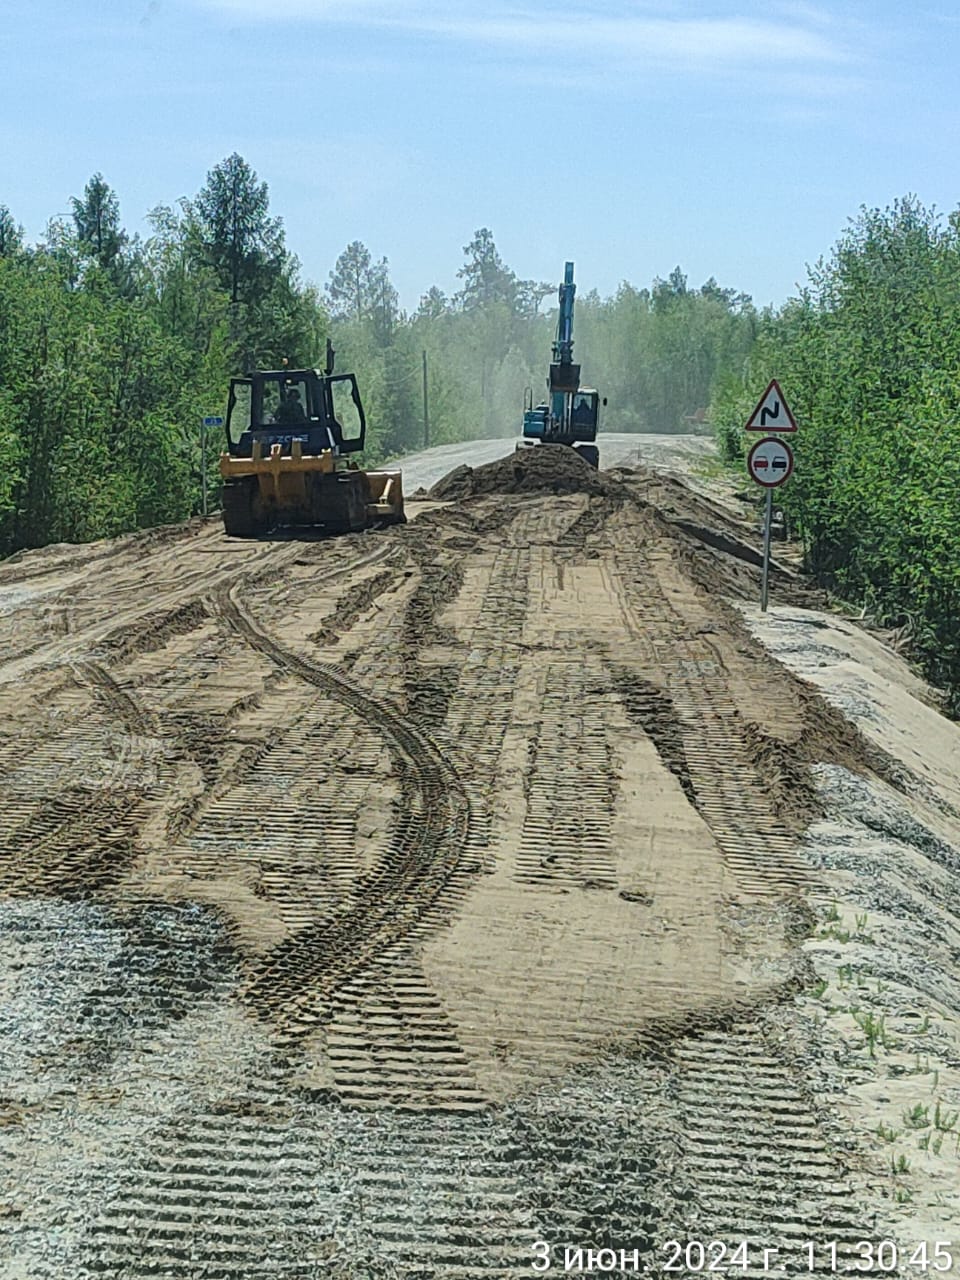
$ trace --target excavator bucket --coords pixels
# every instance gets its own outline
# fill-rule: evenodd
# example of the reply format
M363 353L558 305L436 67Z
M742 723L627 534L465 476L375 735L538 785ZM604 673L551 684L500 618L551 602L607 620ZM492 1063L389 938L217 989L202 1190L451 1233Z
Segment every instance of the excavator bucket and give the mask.
M367 491L367 511L371 522L396 523L404 523L405 519L402 486L402 476L400 471L377 471L363 473Z

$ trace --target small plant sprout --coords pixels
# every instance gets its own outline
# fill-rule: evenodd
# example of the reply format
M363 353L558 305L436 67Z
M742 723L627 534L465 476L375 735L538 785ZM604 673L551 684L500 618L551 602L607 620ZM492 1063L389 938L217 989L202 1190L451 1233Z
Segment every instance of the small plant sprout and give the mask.
M828 982L824 979L819 979L811 989L811 994L814 999L820 999L824 994L828 986Z
M867 934L866 929L868 920L868 916L866 912L858 913L855 918L856 930L856 937L860 940L866 942L872 942L873 938L872 934Z
M954 1131L960 1118L960 1111L950 1111L942 1108L939 1100L935 1102L934 1127L944 1133Z
M855 1020L865 1035L868 1049L871 1058L876 1058L876 1046L879 1042L884 1048L888 1047L885 1024L885 1019L883 1015L878 1017L872 1012L868 1011L861 1014L854 1011Z
M901 1153L900 1155L891 1157L891 1167L892 1171L895 1175L908 1173L910 1169L909 1161L905 1155Z
M831 923L839 921L841 917L840 911L837 902L834 900L828 909L824 917L825 923Z
M904 1204L909 1203L912 1198L912 1192L906 1188L900 1187L895 1189L895 1199L898 1204Z
M918 1103L911 1110L903 1112L903 1122L907 1128L916 1130L930 1126L929 1107Z
M888 1143L893 1143L900 1134L891 1127L886 1126L881 1122L878 1126L876 1132L878 1137L882 1140Z

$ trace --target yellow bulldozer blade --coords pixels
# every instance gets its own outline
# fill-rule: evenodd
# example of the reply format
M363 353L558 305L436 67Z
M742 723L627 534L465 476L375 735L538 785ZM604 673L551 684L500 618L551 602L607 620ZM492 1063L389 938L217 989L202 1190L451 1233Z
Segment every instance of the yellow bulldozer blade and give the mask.
M252 537L277 523L299 526L320 526L332 532L356 531L378 523L399 523L405 521L400 471L365 472L352 465L338 466L332 451L304 455L300 441L294 440L289 455L282 454L280 444L273 444L267 457L255 441L251 458L221 454L220 471L224 481L223 505L226 533Z
M365 478L367 490L367 508L372 520L382 520L389 523L404 521L404 505L402 487L402 475L400 471L376 471L363 473Z

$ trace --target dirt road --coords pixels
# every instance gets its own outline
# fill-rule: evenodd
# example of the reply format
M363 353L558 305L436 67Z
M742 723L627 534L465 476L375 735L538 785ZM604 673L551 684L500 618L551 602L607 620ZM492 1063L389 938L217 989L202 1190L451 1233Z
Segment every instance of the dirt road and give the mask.
M851 1262L865 1239L922 1237L957 1200L954 1171L929 1194L868 1130L899 1112L884 1057L944 1072L936 1101L941 1150L954 1089L949 877L960 841L957 736L899 661L848 624L840 675L805 642L834 626L788 568L773 572L774 614L756 617L757 544L748 515L651 468L595 474L564 451L536 450L451 480L446 500L413 504L407 526L332 540L226 540L215 520L81 547L52 547L0 564L0 759L6 820L0 830L0 1259L3 1277L515 1277L533 1275L545 1241L560 1273L566 1247L584 1250L582 1274L607 1274L608 1250L625 1250L652 1274L672 1274L670 1239L744 1248L739 1274L761 1274L764 1247L791 1273L830 1274L825 1247ZM682 472L705 447L698 437L610 439L605 465L645 460ZM504 452L500 441L414 457L405 466L407 491ZM883 953L887 988L855 1004L841 996ZM887 695L894 682L916 724L909 743L898 741ZM850 842L872 813L887 813L877 847ZM874 664L873 698L850 699L851 674ZM927 939L922 962L906 963L905 918ZM876 868L913 858L909 893ZM928 752L949 755L952 780Z

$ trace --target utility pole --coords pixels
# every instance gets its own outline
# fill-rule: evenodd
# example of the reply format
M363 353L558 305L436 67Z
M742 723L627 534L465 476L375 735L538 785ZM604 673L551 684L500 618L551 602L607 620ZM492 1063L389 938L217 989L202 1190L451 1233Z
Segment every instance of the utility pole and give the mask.
M430 444L429 429L428 388L427 351L423 348L422 355L423 408L424 432L424 448L428 448Z

